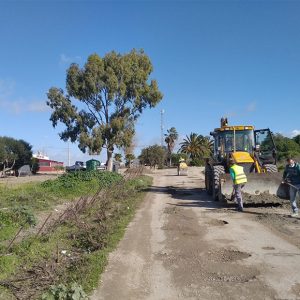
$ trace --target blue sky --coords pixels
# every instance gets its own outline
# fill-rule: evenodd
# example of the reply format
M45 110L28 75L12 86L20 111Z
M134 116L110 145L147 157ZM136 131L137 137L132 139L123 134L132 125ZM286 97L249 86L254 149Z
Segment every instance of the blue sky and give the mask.
M59 128L54 129L49 120L51 112L45 104L47 90L53 86L65 88L66 70L73 61L83 66L89 55L95 52L102 56L113 50L122 53L128 52L133 48L143 48L153 63L154 71L151 76L157 80L164 97L161 103L154 109L145 111L138 121L136 128L137 155L142 147L160 141L160 111L164 109L164 130L174 126L182 138L193 131L207 136L211 130L218 126L221 116L227 115L231 124L253 124L256 128L269 127L274 131L290 136L300 132L299 108L300 98L300 1L74 1L2 1L0 3L0 109L1 135L25 140L33 145L33 150L44 150L51 158L67 162L67 145L58 138ZM71 145L71 161L90 158L81 153L75 145ZM105 161L105 150L100 158Z

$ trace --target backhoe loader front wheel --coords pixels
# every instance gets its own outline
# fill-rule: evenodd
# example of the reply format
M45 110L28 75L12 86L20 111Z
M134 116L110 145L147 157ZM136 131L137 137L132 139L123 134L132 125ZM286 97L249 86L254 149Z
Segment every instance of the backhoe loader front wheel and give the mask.
M221 200L219 196L219 194L220 196L222 191L221 190L220 175L225 173L225 170L223 166L219 165L215 166L213 166L213 184L212 195L214 200L217 201Z
M272 164L265 164L264 166L267 173L277 173L278 171L278 169L276 165Z

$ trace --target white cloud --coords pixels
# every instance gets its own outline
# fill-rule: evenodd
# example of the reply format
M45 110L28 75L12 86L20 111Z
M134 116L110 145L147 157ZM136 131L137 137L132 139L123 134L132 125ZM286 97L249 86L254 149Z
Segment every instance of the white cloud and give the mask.
M300 135L300 129L294 129L291 134L291 137L296 137L294 136Z
M43 112L48 111L51 109L46 105L46 101L33 101L28 104L28 106L27 111L30 112Z
M10 96L13 92L14 91L15 83L13 80L10 80L0 79L0 101L5 99Z
M15 114L20 114L26 112L43 112L49 110L49 108L46 104L46 100L30 100L24 99L20 97L19 99L15 99L14 93L15 89L15 81L11 80L0 79L0 108L5 111Z
M60 53L60 59L59 63L62 65L68 65L75 62L79 62L81 61L81 57L79 56L72 57L62 53L61 55Z
M248 104L246 108L246 111L249 112L254 112L256 109L256 102L252 102Z
M229 111L222 116L229 118L234 117L236 117L238 115L237 112L236 112L232 110L233 111Z
M28 112L44 112L50 110L50 108L46 105L46 101L45 100L37 101L14 100L10 101L4 101L0 98L0 107L5 110L11 113L16 114L20 114Z

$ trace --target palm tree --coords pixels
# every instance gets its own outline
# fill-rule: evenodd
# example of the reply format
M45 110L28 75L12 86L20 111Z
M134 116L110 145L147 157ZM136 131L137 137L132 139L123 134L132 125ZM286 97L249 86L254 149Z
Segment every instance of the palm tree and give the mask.
M169 162L170 167L171 165L171 155L174 149L176 140L178 139L178 135L177 131L175 127L171 127L168 131L167 129L167 134L165 134L165 141L167 145L168 150Z
M200 143L202 147L203 152L203 156L211 156L213 152L214 143L212 139L208 136L206 136L198 135L199 140L200 138Z
M184 139L182 143L180 143L181 147L178 152L185 153L192 159L192 160L206 156L210 156L212 152L213 148L213 143L209 137L205 137L201 135L199 135L195 133L192 133Z
M127 154L125 157L126 161L126 165L128 166L129 169L131 166L131 162L135 159L135 155L133 154Z
M120 162L122 162L122 157L121 153L116 153L114 156L115 161Z

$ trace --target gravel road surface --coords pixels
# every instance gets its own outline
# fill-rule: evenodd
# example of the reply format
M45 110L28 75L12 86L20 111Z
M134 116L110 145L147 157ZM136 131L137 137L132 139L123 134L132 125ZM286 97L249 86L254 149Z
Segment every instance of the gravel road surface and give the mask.
M190 168L188 176L176 176L176 169L160 170L155 172L153 185L147 196L127 230L117 249L110 255L109 262L100 283L90 299L146 299L151 300L170 299L300 299L300 220L289 217L289 206L273 207L247 207L244 213L237 212L232 208L213 201L204 192L204 177L201 168Z

